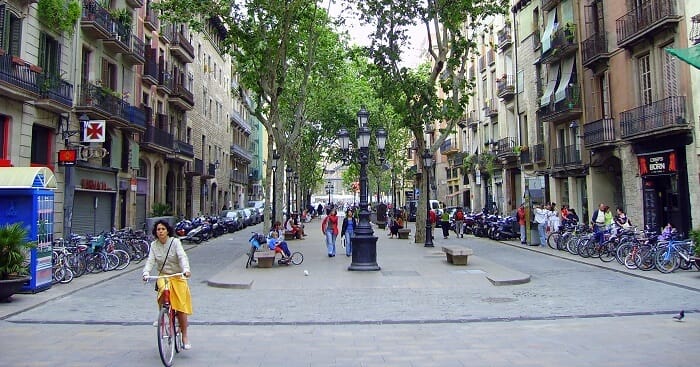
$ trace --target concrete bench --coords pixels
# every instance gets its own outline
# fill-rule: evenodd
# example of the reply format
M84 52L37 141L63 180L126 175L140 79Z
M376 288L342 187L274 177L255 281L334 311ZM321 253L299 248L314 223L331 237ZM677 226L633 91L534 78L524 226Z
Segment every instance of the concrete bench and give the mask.
M254 258L257 262L257 266L260 268L272 268L276 254L274 250L264 250L262 251L256 251L254 254Z
M405 228L400 228L402 229L398 229L398 238L401 239L408 239L408 237L411 231L411 229Z
M468 256L473 255L473 249L461 246L443 246L441 251L446 252L447 262L456 265L467 265Z
M285 231L284 234L284 240L287 241L296 239L296 238L293 232L289 231Z

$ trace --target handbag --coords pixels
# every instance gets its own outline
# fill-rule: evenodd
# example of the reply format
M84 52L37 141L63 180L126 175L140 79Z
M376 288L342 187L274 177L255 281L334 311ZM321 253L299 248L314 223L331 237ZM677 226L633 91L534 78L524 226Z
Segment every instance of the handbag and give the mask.
M167 252L160 270L159 272L159 276L161 274L163 270L165 265L165 261L166 261L174 239L175 238L171 239ZM157 281L156 281L154 285L154 289L156 293L157 292L159 291Z

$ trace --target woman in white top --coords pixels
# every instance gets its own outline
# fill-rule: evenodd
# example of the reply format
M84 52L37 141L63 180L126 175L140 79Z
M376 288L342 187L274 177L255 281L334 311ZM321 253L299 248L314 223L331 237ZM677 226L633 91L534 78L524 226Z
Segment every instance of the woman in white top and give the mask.
M542 204L534 209L535 216L534 220L537 224L538 231L540 242L540 246L546 246L546 228L550 211Z

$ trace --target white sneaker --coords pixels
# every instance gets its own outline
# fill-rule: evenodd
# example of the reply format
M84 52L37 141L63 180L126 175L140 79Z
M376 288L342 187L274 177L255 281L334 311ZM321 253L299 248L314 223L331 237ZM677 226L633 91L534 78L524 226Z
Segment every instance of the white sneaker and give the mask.
M153 322L152 325L154 327L158 327L158 322L157 320Z

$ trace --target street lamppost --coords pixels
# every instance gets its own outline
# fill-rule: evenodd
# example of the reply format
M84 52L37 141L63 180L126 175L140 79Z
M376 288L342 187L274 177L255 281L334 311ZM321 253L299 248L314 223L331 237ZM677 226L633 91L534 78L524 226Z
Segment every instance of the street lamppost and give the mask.
M299 201L298 193L299 191L298 184L299 180L299 176L297 172L295 172L293 177L294 187L293 185L294 192L293 190L294 204L294 212L300 212Z
M291 218L290 203L291 179L291 175L293 171L293 169L289 166L288 165L285 169L286 174L285 179L285 184L287 195L287 204L286 211L287 219Z
M271 167L273 172L272 191L272 205L271 224L271 228L274 227L275 222L276 218L276 197L275 193L276 187L276 173L278 164L279 156L276 150L273 150L272 160Z
M358 122L359 126L357 136L358 147L357 152L357 160L360 165L360 205L359 222L355 231L355 235L352 239L352 262L347 270L356 271L374 271L381 270L376 260L376 243L378 238L374 236L374 233L369 221L370 213L368 210L368 188L367 165L369 162L369 144L371 133L367 125L369 116L369 113L363 106L357 114ZM384 151L386 142L387 134L383 128L379 128L376 132L377 148L379 152L381 161L384 162ZM345 129L341 129L338 133L339 142L344 155L349 155L349 132Z
M328 196L328 205L330 205L331 201L331 196L333 189L333 184L331 180L327 181L326 188ZM319 214L320 216L320 213Z
M426 204L427 209L426 226L426 231L425 242L424 247L434 247L433 243L432 232L432 227L430 219L430 170L432 169L433 159L432 155L427 147L424 151L422 158L425 171L426 185Z

